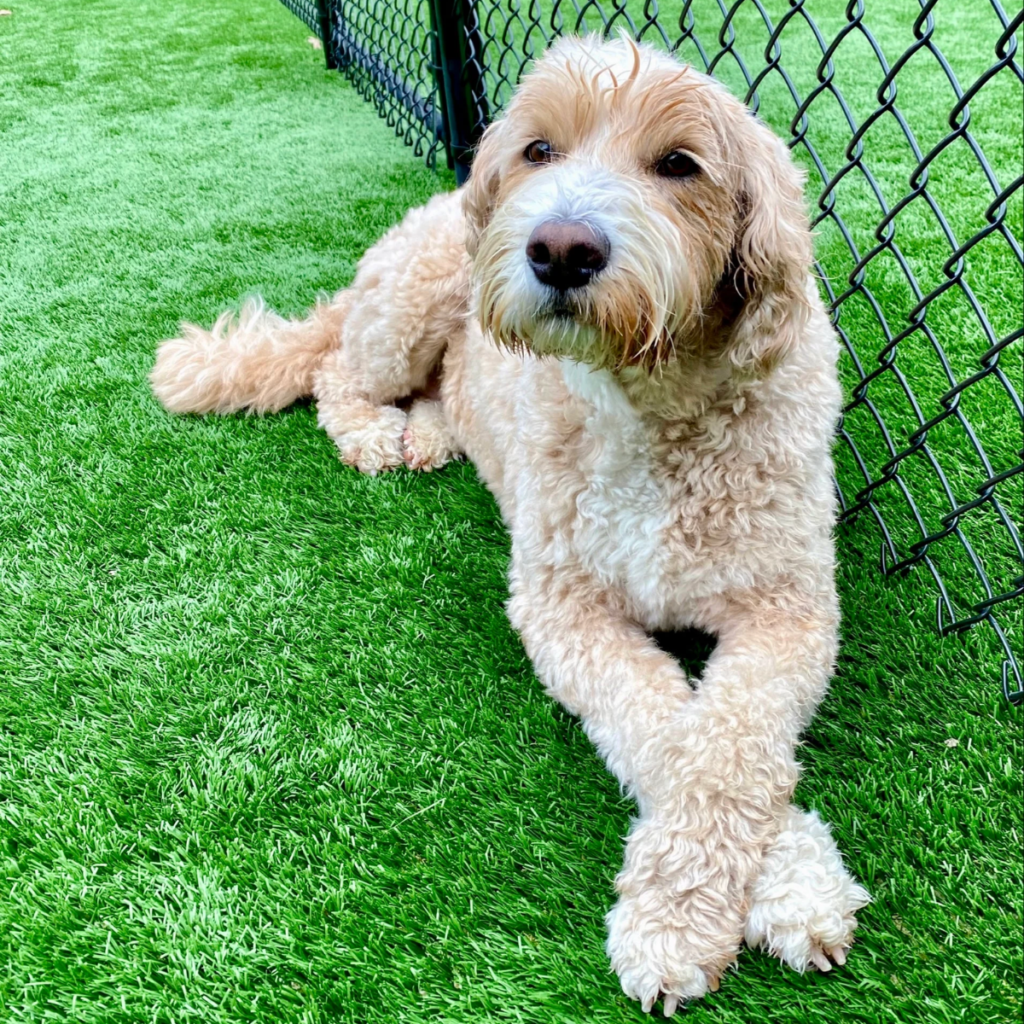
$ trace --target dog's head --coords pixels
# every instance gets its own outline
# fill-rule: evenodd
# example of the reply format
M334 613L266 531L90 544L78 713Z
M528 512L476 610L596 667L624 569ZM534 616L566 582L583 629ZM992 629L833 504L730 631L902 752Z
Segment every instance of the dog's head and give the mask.
M727 349L735 364L771 365L788 342L778 321L803 301L812 246L802 200L802 180L782 142L721 85L664 54L630 41L568 38L557 42L526 76L504 115L483 136L464 197L478 308L484 326L500 343L565 356L597 366L654 366L677 355L701 355L701 348Z

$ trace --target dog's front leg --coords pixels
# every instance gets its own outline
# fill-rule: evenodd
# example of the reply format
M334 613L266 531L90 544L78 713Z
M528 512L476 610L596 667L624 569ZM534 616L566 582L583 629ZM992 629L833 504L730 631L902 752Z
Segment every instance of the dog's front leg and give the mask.
M793 749L825 689L835 654L836 620L833 597L828 593L806 600L780 594L771 598L762 593L712 602L702 624L720 639L706 667L697 696L681 708L663 739L662 773L651 780L650 810L639 820L629 838L624 867L616 882L621 899L608 917L610 954L625 989L649 1006L663 992L667 1014L681 1001L717 987L718 977L735 956L743 933L751 888L763 866L765 854L789 813L789 801L799 775Z
M618 880L623 899L609 917L609 954L625 991L649 1009L663 991L669 1013L681 999L699 997L736 952L743 926L743 887L755 868L761 840L755 840L736 887L706 875L717 846L711 832L718 802L707 806L701 778L687 776L686 751L669 742L673 723L695 699L690 682L678 663L659 648L640 626L630 620L617 596L596 586L585 574L525 564L514 554L509 612L545 689L579 718L610 768L639 804L640 815L629 841L626 865ZM697 784L692 801L684 799L683 790L690 780ZM762 821L759 833L769 831Z
M636 799L641 813L629 837L624 867L616 881L621 899L608 916L608 952L625 991L649 1009L663 993L668 1014L683 1000L704 995L736 955L743 934L750 888L758 874L766 851L786 817L798 770L793 755L796 738L823 692L834 654L835 622L831 612L781 610L753 613L740 603L720 603L706 625L720 636L696 696L677 663L658 649L608 593L594 587L585 576L513 565L510 615L547 690L580 718L609 766Z
M640 626L629 620L612 595L593 585L586 576L533 567L525 571L514 558L508 614L520 634L535 670L548 693L581 719L584 728L611 770L639 804L642 814L651 802L652 776L661 772L663 752L656 738L693 694L689 680L677 661L662 651Z

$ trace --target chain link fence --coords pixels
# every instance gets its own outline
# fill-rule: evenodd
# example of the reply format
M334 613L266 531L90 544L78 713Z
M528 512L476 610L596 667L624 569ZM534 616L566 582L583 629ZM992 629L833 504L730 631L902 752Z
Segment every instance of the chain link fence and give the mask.
M507 102L519 78L553 38L564 33L620 32L663 48L720 79L782 135L806 171L822 287L845 350L842 372L848 393L835 460L843 521L869 518L880 531L879 569L885 574L925 571L935 583L937 630L950 635L986 623L1004 655L1002 691L1015 704L1024 697L1018 651L1021 643L1024 554L1016 521L1024 500L1021 382L1024 329L1024 181L1020 117L1024 80L1017 44L1024 11L1009 17L998 0L900 0L874 5L868 19L864 0L604 0L283 0L323 39L329 66L338 66L405 141L433 167L440 152L461 181L467 176L476 138Z

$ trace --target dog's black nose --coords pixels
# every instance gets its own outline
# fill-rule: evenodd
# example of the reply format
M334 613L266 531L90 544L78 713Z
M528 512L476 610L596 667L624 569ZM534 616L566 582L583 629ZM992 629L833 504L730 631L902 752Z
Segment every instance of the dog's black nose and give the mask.
M602 233L580 221L549 220L539 225L530 236L526 248L527 259L538 280L561 291L585 286L607 264L610 251L609 241Z

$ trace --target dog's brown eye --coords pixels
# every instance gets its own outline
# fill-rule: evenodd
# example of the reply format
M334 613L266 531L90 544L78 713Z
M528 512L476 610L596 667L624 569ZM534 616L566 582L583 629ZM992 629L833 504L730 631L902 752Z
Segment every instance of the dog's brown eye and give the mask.
M658 174L665 177L678 178L693 176L699 172L699 167L693 159L681 151L673 151L667 155L658 163L656 170Z
M552 147L548 142L541 140L536 140L527 147L524 154L527 160L532 163L547 163L551 161L553 157L553 151Z

